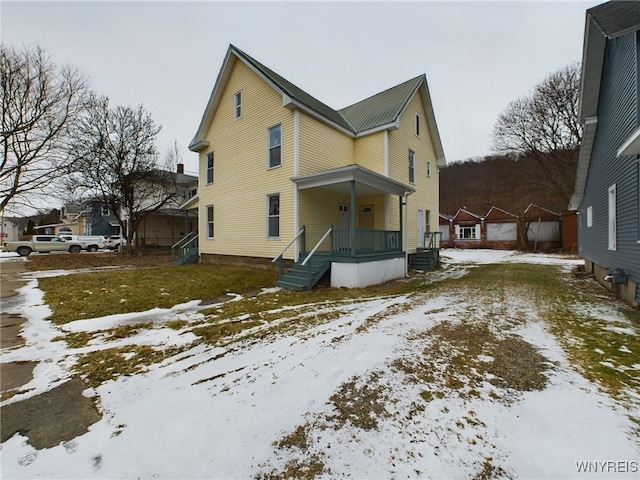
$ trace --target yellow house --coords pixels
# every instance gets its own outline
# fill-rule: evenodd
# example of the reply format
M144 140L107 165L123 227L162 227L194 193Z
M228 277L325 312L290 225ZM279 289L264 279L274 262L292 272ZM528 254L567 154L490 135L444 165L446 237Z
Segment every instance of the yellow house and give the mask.
M446 165L425 76L421 75L341 110L335 110L316 99L237 48L230 45L196 134L188 148L199 154L199 246L201 262L219 262L242 257L251 262L277 261L295 265L279 280L282 287L309 289L329 270L332 286L365 286L405 276L409 260L417 267L437 260L437 246L432 241L431 224L436 233L439 202L439 169Z

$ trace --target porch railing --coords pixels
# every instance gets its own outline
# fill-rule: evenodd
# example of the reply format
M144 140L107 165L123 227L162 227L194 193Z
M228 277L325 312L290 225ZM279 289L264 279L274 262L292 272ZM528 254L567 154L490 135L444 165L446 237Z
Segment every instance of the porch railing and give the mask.
M351 243L351 229L347 228L337 228L332 231L331 244L332 255L343 256L379 254L398 252L402 252L402 244L400 231L364 229L355 228L355 241L353 246Z
M171 247L171 258L173 263L180 264L191 263L197 260L199 252L198 234L195 232L191 232L181 239Z
M298 233L290 242L272 261L272 263L278 261L279 277L282 280L283 272L283 257L285 252L299 239L301 239L301 252L305 251L306 228L303 225L301 229Z
M440 247L442 232L438 231L436 232L431 232L425 233L425 238L424 243L426 249L439 249Z

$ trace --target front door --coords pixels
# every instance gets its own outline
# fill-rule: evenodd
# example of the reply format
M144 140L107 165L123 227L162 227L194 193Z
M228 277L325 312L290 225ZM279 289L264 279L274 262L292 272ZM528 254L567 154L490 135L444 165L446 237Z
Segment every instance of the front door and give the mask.
M373 205L364 205L360 207L359 220L359 229L374 229L374 214Z
M424 216L424 210L417 210L417 248L424 248L425 227Z

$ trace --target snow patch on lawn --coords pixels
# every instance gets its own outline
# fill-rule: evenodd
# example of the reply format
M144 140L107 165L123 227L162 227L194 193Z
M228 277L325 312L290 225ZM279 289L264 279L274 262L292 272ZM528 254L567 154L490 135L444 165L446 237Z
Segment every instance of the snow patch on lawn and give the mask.
M199 344L149 367L146 373L116 378L84 393L98 398L104 416L86 434L53 448L37 451L19 433L2 445L2 475L7 478L251 478L273 472L279 475L292 464L321 469L325 477L382 478L470 478L484 472L494 477L531 478L595 478L593 473L579 472L576 462L634 461L626 472L604 474L618 478L638 478L639 441L630 437L631 424L627 412L575 370L528 300L515 295L504 301L482 305L478 300L450 292L438 295L423 294L355 300L317 308L314 312L335 311L337 318L308 328L286 330L261 340L250 335L262 327L247 331L225 345ZM161 326L169 320L201 320L197 301L166 309L77 321L58 327L45 320L50 312L34 279L22 289L27 346L0 354L1 361L40 360L28 393L18 395L2 405L49 389L67 377L77 354L124 345L187 346L196 338L191 332ZM494 374L486 374L477 392L452 388L437 390L438 378L416 383L395 367L399 361L431 360L426 351L433 328L446 322L455 325L471 311L480 322L490 315L499 321L491 333L497 337L516 336L531 345L545 358L546 388L522 392L493 385ZM472 264L504 262L543 263L569 269L582 262L574 257L487 250L442 250L445 269L424 276L433 280L463 275ZM63 342L50 340L66 332L93 332L152 320L157 327L114 342L94 340L71 355ZM619 314L604 307L581 304L584 314L611 318L612 328L634 330L618 324ZM349 395L369 395L372 414L350 411ZM480 364L492 363L494 356L482 354L476 358ZM290 322L285 316L271 326ZM376 428L363 427L369 420Z

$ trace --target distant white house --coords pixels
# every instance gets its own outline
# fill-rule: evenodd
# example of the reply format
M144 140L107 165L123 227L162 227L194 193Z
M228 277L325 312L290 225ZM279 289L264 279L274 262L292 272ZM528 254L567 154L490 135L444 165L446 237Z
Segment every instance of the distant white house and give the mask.
M19 241L19 225L14 223L10 220L2 217L2 221L0 231L0 235L2 242L13 241Z

